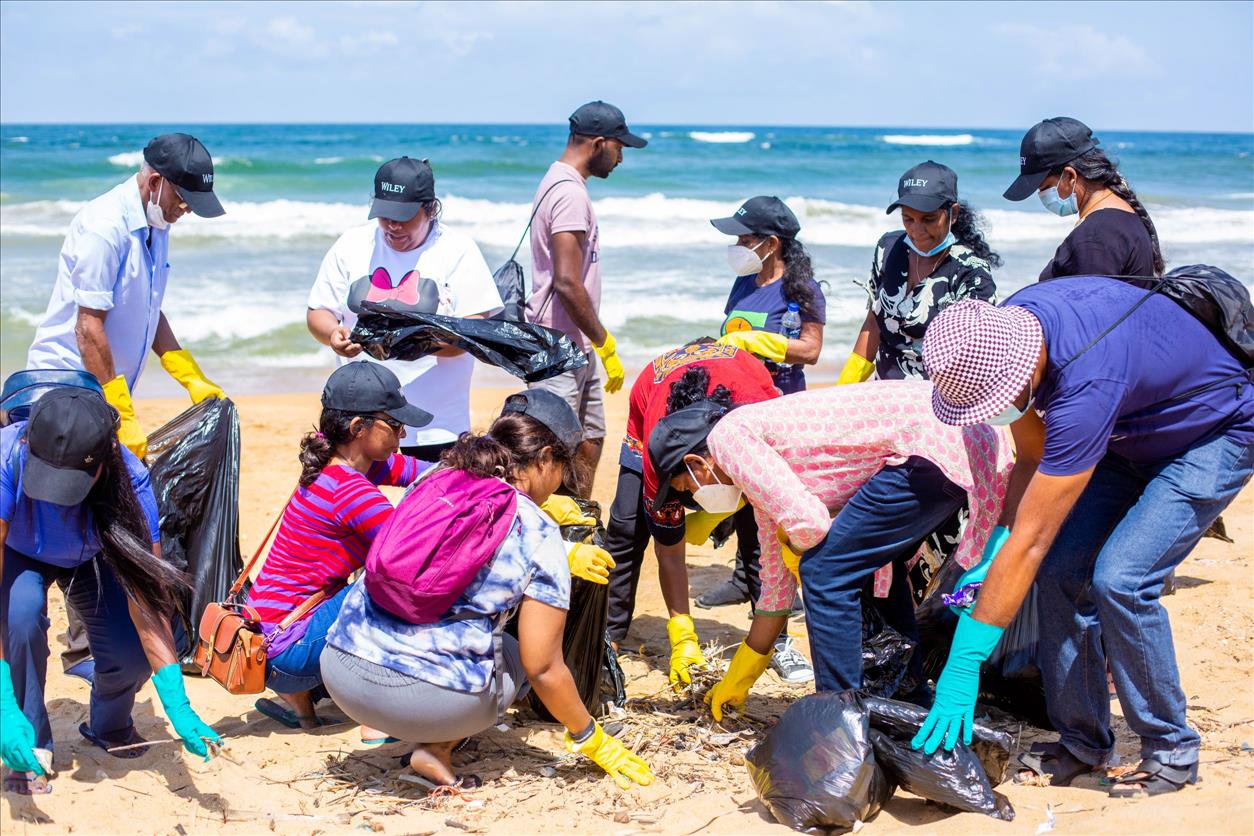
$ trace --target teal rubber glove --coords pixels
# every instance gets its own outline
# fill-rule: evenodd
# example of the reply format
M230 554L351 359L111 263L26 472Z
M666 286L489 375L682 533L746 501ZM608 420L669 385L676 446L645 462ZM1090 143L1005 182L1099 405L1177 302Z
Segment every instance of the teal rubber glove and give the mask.
M954 586L955 592L968 584L979 582L983 583L994 559L1010 535L1010 531L1007 527L998 525L994 528L984 548L980 562L963 573L958 579ZM960 615L964 612L970 612L970 607L964 608L950 605L950 610Z
M31 772L38 776L43 776L46 772L33 753L36 744L35 731L17 703L8 662L0 659L0 758L9 769L18 772Z
M946 750L952 750L959 740L969 745L972 739L974 709L978 695L980 667L994 649L1004 632L1004 628L980 622L964 612L960 617L946 665L937 683L934 705L910 745L915 749L923 748L925 754L932 755L943 741Z
M205 739L218 744L222 744L222 738L209 726L202 721L191 707L186 694L181 669L177 663L170 663L154 673L152 680L164 709L176 732L183 741L186 750L209 761L209 754Z

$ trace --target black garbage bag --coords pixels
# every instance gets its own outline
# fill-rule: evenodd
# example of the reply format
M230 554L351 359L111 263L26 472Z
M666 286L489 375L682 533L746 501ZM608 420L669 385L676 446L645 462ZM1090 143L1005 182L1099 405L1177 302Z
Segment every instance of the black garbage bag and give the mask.
M864 593L862 611L862 692L879 697L891 697L902 687L915 646L914 642L886 623L870 595ZM914 686L911 682L906 690Z
M960 743L952 752L969 754L979 769L963 780L981 781L991 789L1004 781L1015 739L1011 734L988 723L977 721L972 730L972 742L969 746ZM869 696L863 699L869 713L871 727L886 734L899 743L904 743L907 748L927 717L928 709L906 702ZM932 800L942 800L915 791L902 782L898 782L902 787ZM889 765L881 759L879 764L887 770ZM938 749L933 758L943 751ZM950 777L957 774L951 771Z
M877 764L870 740L869 714L860 694L854 691L812 694L792 704L765 737L747 753L746 764L758 795L778 821L798 831L820 833L833 829L848 829L875 816L891 796L895 786Z
M243 566L240 553L238 500L240 437L237 409L230 399L209 398L193 406L150 435L146 460L159 509L162 557L187 572L192 585L183 609L184 627L191 637L207 604L223 600Z
M529 383L544 380L585 365L588 361L583 352L562 332L532 323L452 317L409 310L402 306L385 302L361 302L362 312L350 337L352 341L361 344L369 355L380 360L390 359L413 360L433 353L445 345L461 348L482 362L498 367Z

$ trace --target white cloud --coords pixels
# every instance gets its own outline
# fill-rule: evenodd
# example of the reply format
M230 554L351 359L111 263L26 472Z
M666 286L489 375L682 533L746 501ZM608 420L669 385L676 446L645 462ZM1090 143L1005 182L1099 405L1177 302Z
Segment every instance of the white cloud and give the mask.
M996 34L1022 42L1025 52L1036 56L1038 70L1056 79L1079 80L1115 76L1144 78L1162 75L1161 68L1150 56L1146 49L1123 35L1111 35L1087 25L1069 24L1047 27L1028 24L1008 23L993 27Z
M340 37L339 44L342 52L346 54L356 54L364 49L368 49L394 46L399 43L399 38L391 31L370 31L354 35L344 35Z

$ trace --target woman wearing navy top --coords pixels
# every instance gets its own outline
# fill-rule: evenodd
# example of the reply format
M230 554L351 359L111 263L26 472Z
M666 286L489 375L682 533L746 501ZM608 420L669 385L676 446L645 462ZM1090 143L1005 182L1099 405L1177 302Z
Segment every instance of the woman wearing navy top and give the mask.
M728 263L737 276L728 298L720 343L746 350L763 359L778 388L786 395L806 389L804 366L817 363L823 344L823 328L826 319L825 300L815 278L808 253L796 237L800 229L798 219L778 197L758 196L747 200L731 217L711 220L713 227L726 234L737 236L737 242L728 248ZM781 324L791 302L797 305L801 323L799 337L787 337Z

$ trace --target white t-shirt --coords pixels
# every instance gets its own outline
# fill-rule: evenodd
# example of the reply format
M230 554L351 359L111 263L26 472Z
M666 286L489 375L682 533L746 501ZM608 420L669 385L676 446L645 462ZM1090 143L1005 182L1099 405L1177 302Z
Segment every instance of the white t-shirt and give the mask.
M438 222L420 247L407 252L397 252L388 245L376 221L346 231L326 254L308 299L308 308L330 310L346 328L354 328L358 317L349 307L349 298L374 300L397 299L426 312L461 317L492 312L501 308L503 303L483 256L471 238ZM470 427L469 396L474 360L468 353L452 357L429 356L412 361L382 361L400 380L407 400L436 416L425 428L408 427L403 446L437 444L453 441ZM363 354L362 359L377 362ZM350 361L339 357L340 364Z

